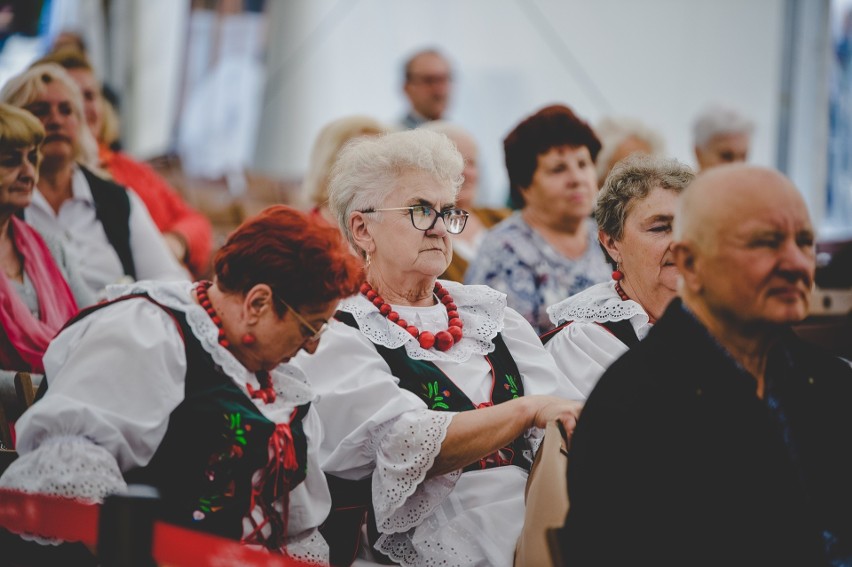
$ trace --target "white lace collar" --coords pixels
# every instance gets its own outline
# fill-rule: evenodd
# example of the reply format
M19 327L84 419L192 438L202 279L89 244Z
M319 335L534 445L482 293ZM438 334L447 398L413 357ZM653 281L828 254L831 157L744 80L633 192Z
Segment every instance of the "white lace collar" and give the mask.
M594 285L562 301L551 306L547 309L551 322L557 325L570 321L585 321L599 323L614 321L629 320L635 317L640 326L648 323L649 317L640 304L632 300L622 300L616 293L614 280Z
M111 285L106 288L107 299L111 300L124 295L140 293L144 293L163 306L185 313L187 322L193 334L212 359L236 385L244 390L247 383L256 388L260 386L254 374L248 370L226 349L218 343L218 329L204 309L193 300L193 291L195 284L188 282L139 281L128 285ZM295 366L286 363L278 366L270 372L276 395L276 401L268 405L257 399L252 399L256 406L269 418L276 417L275 422L281 421L277 414L282 410L292 409L293 405L302 405L317 398L305 374Z
M420 360L441 360L463 363L473 355L486 355L494 350L493 338L503 329L507 296L489 287L481 285L463 285L456 282L440 280L442 284L452 296L463 324L464 338L444 353L435 349L423 349L415 338L405 330L382 315L370 301L360 294L344 299L337 308L351 314L355 319L362 333L374 343L393 349L404 345L409 358ZM413 307L392 305L394 309L422 331L438 332L447 328L448 320L443 304L427 307Z

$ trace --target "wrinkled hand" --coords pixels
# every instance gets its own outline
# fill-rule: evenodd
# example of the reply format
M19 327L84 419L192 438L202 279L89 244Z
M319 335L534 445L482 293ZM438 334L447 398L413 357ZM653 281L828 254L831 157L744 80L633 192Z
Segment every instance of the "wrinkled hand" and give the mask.
M550 396L530 396L528 399L535 401L533 424L537 427L542 428L546 428L548 422L552 420L558 420L563 424L565 431L569 436L572 434L580 415L583 406L583 402Z

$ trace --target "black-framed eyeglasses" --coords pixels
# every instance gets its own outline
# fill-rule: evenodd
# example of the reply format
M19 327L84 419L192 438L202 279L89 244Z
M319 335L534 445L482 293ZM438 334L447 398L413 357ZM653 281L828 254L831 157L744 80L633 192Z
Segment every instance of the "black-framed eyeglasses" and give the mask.
M427 205L413 205L415 206L389 208L367 209L360 212L366 213L399 210L408 210L409 212L412 224L416 229L423 231L428 231L434 227L439 217L443 219L445 225L448 232L452 234L458 234L462 232L465 226L470 213L462 209L450 209L439 211L434 208Z
M302 327L308 330L308 334L305 337L305 343L313 343L319 340L320 336L328 329L328 323L324 323L319 329L315 329L312 325L284 300L279 298L279 300L297 319Z

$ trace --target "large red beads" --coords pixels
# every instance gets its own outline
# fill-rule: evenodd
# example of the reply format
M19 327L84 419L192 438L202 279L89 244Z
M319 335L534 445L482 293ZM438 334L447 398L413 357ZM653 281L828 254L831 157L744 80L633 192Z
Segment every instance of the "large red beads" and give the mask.
M360 288L360 292L390 321L404 329L415 338L423 349L435 348L441 351L446 351L463 338L463 323L457 310L457 306L448 291L437 281L434 286L434 293L445 307L448 317L448 329L434 334L428 331L420 332L416 326L408 324L406 320L400 318L398 313L392 310L391 306L374 290L370 284L365 282Z

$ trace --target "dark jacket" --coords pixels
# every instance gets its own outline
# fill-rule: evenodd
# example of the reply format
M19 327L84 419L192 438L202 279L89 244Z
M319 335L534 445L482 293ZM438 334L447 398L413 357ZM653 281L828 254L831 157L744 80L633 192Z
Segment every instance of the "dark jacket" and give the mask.
M645 340L628 352L607 370L590 396L573 437L568 470L568 484L571 507L561 537L566 564L574 566L632 564L639 565L825 565L828 556L852 558L852 369L846 362L823 353L788 333L770 353L764 400L757 397L755 379L740 367L676 299Z

